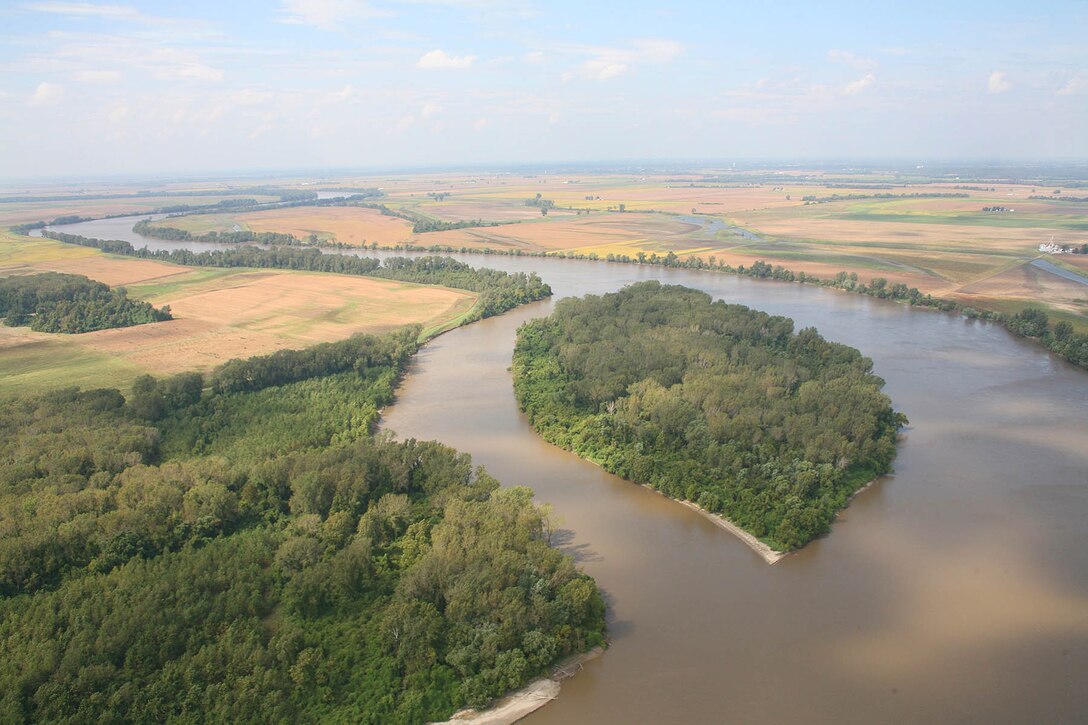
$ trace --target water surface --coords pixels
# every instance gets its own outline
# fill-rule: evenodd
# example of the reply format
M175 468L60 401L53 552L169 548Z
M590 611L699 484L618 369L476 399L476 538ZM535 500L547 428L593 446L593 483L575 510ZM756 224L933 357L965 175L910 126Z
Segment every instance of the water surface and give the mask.
M1088 709L1088 375L994 325L836 291L708 273L631 265L476 255L470 262L510 270L536 270L553 286L555 297L441 336L422 349L382 425L404 437L436 439L470 453L504 483L530 485L562 520L560 542L600 584L608 600L612 648L564 685L559 699L531 716L526 723L963 723L1084 722ZM515 331L523 321L548 313L561 296L607 292L643 278L701 288L719 298L790 317L872 357L897 408L910 416L894 471L855 499L827 536L771 567L736 539L685 507L609 474L539 439L516 408L509 369ZM67 226L63 231L132 240L130 217L127 238L105 222ZM156 248L208 246L151 241Z

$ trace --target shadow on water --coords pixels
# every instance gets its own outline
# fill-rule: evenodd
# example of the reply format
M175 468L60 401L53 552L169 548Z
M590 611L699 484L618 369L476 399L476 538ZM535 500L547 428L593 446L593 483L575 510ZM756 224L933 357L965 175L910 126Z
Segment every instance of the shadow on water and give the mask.
M572 557L576 563L580 564L603 561L604 557L592 549L589 543L576 543L576 535L574 531L567 529L559 529L552 533L550 543L564 553Z

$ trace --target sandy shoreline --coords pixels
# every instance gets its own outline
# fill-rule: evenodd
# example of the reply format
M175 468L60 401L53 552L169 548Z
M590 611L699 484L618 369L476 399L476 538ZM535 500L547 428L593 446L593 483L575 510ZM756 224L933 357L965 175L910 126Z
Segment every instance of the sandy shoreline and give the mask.
M772 565L794 552L781 552L772 548L753 535L720 514L713 513L689 501L672 497L665 494L648 484L634 482L629 479L622 479L647 489L670 500L674 501L695 511L707 518L718 526L730 532L760 556L768 565ZM887 474L883 474L871 480L854 492L847 500L843 506L835 515L835 520L847 509L854 498L873 485ZM607 471L600 463L567 450L571 453L581 459Z
M665 498L685 506L699 513L717 525L733 534L761 557L768 564L773 564L791 553L789 552L779 552L761 541L753 535L719 514L712 513L692 502L672 497L667 495L648 484L635 482L628 479L622 479L647 489ZM572 451L568 451L582 460L597 466L608 472L601 464L588 458L583 458Z
M554 667L550 676L538 678L521 689L509 694L498 700L485 710L466 709L455 713L449 720L429 725L509 725L547 704L558 697L562 680L572 677L580 670L583 663L598 656L604 652L603 647L596 647L588 652L570 657Z
M748 532L722 516L708 511L691 502L679 499L673 499L679 503L700 513L722 528L732 533L763 558L767 564L773 564L793 552L780 552L767 545ZM884 476L878 476L854 492L847 500L843 506L834 516L836 521L856 497L879 481Z
M772 565L787 556L790 552L781 552L772 548L748 532L721 515L710 512L689 501L678 499L674 499L679 503L698 512L720 527L728 531L738 538L762 558L768 564Z

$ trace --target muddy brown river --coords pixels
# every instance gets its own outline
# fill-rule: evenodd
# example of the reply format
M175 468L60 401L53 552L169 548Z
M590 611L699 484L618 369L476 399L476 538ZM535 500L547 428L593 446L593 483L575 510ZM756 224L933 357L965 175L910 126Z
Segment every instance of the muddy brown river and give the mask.
M524 720L528 723L1068 723L1088 721L1088 375L990 324L829 290L682 270L562 260L471 256L472 264L537 271L554 289L556 297L443 335L421 350L382 425L402 437L436 439L469 453L504 483L530 485L561 519L559 542L601 586L608 602L611 649L563 685L561 697ZM622 480L540 440L517 409L508 371L516 328L527 319L548 314L559 297L605 292L644 278L687 285L732 302L787 316L871 357L897 409L909 415L894 471L857 497L828 535L771 567L729 533L675 502ZM134 240L129 219L67 226L65 232Z

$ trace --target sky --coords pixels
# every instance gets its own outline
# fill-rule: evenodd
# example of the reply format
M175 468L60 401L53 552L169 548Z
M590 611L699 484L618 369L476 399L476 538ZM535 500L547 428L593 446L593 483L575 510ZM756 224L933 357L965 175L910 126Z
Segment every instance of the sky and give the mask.
M868 159L1088 160L1088 0L1055 0L1037 5L1021 2L631 2L543 0L204 0L116 3L0 0L0 178L72 177L494 165L668 159L719 160L764 158L773 160Z

